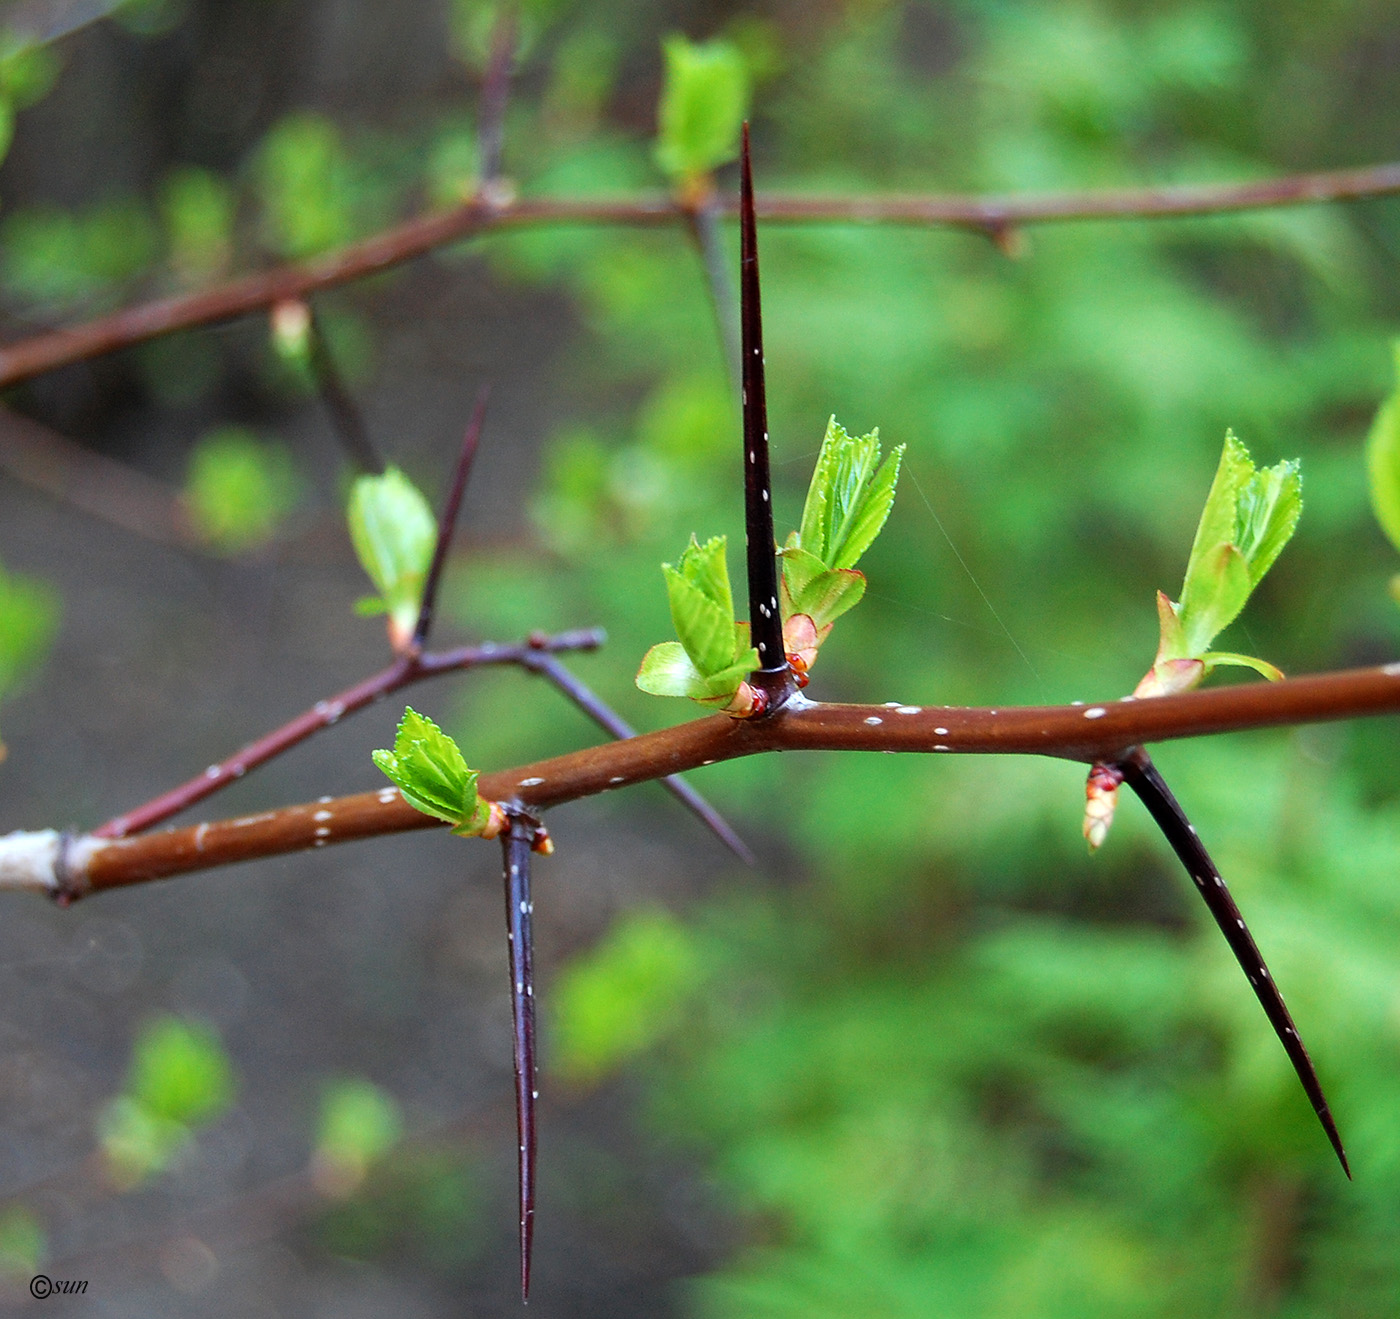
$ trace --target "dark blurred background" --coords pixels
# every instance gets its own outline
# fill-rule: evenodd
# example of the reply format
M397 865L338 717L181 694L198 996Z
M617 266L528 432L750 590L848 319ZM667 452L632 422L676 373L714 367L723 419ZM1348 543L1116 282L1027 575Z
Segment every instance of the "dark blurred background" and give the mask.
M694 775L761 855L746 872L655 786L553 813L558 854L536 867L544 1062L534 1311L547 1315L862 1316L1393 1316L1400 1307L1400 815L1393 719L1163 746L1158 758L1240 898L1324 1078L1358 1177L1345 1183L1248 988L1135 803L1092 861L1081 842L1082 768L1052 762L839 756L750 760ZM824 648L815 697L990 704L1103 698L1130 690L1154 658L1156 589L1175 594L1227 425L1265 462L1302 457L1306 509L1297 536L1225 643L1299 672L1394 656L1396 558L1369 514L1362 440L1393 374L1400 200L1195 219L1032 228L1014 260L975 234L839 224L764 230L764 298L779 521L794 521L827 416L910 447L894 516L866 563L870 593ZM496 850L432 833L244 866L103 896L64 912L9 894L0 913L0 1262L17 1306L32 1272L90 1280L86 1297L45 1304L79 1315L516 1314L514 1123ZM1400 6L1387 0L713 3L545 0L524 7L504 166L522 195L617 195L666 187L653 155L666 34L728 41L748 70L760 189L795 192L1027 191L1250 177L1371 163L1395 156ZM7 393L7 407L179 498L171 525L147 521L112 481L87 502L36 488L0 435L0 561L30 672L1 705L0 828L95 827L384 663L381 625L351 613L366 588L342 525L346 464L313 390L254 315L58 371ZM0 326L6 339L340 244L471 191L491 5L463 0L147 0L119 5L21 2L0 10L0 142ZM671 635L660 573L692 533L742 536L736 409L700 263L684 232L558 226L468 241L314 302L375 441L437 501L478 387L495 388L440 641L603 624L609 646L570 665L640 727L689 715L631 685L645 647ZM592 726L535 678L507 671L445 680L411 696L488 769L595 741ZM378 785L369 750L390 744L402 701L332 729L189 815L201 819Z

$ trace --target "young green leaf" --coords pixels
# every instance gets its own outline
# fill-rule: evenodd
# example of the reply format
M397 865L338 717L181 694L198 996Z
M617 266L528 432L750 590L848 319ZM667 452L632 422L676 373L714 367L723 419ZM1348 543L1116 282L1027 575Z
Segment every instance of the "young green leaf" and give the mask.
M805 674L835 620L859 602L865 592L865 577L853 567L882 530L894 498L904 445L894 448L881 464L878 430L862 437L851 436L831 417L807 494L800 531L791 534L781 554L782 565L781 602L787 651Z
M829 421L805 502L801 528L792 543L816 556L829 569L852 568L877 537L888 516L893 501L904 445L897 446L880 465L879 429L860 437L850 437L833 416Z
M693 537L677 566L663 565L673 623L681 643L701 673L707 675L730 665L734 659L734 610L726 560L726 540L716 536L702 545Z
M758 666L758 653L749 643L749 625L733 618L733 600L726 559L726 537L715 537L701 545L694 536L677 565L663 564L673 623L680 641L659 644L648 651L636 677L638 688L651 694L686 697L707 704L729 707L744 686L746 677Z
M1393 344L1397 382L1395 391L1381 404L1370 431L1367 443L1367 457L1370 493L1374 511L1383 531L1396 548L1400 550L1400 339Z
M655 156L662 170L678 184L690 183L738 155L740 129L748 99L748 77L743 58L737 48L723 40L694 44L678 34L663 41L666 75L659 110L659 132Z
M437 522L425 497L397 467L390 467L381 475L363 475L353 483L348 509L349 530L358 559L378 590L389 619L391 641L398 650L409 642L416 624L424 582L432 557L437 535Z
M1206 502L1189 559L1179 610L1184 654L1164 658L1200 658L1215 637L1238 615L1251 593L1291 537L1301 512L1301 478L1297 461L1286 461L1258 471L1246 450L1232 432L1227 432L1221 460Z
M476 794L477 772L469 768L457 744L432 721L408 707L399 723L393 751L378 749L371 754L376 766L395 783L407 802L416 809L454 825L453 832L466 837L482 833L490 817L490 806Z

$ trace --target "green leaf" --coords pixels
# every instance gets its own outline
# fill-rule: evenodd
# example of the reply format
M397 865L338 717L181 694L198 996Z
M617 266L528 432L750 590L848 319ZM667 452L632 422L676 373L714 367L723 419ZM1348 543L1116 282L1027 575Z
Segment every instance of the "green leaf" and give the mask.
M752 648L742 651L732 664L712 674L701 674L679 642L664 642L652 647L644 657L635 680L641 690L654 695L684 697L706 704L727 705L747 677L758 665L757 650Z
M1270 468L1257 471L1247 451L1232 432L1227 432L1220 462L1194 540L1178 611L1181 635L1168 638L1164 630L1159 659L1168 649L1181 652L1177 658L1201 658L1213 639L1239 614L1250 594L1292 536L1301 512L1301 478L1297 461L1283 461Z
M693 535L677 566L663 565L673 623L678 637L697 670L707 676L727 668L735 662L736 654L734 607L726 559L726 537L713 537L701 546Z
M350 167L338 130L329 119L308 112L289 115L276 125L258 150L256 173L263 209L263 226L268 243L280 255L293 258L305 257L346 242L352 235Z
M1252 669L1270 681L1281 681L1285 675L1277 666L1258 658L1237 653L1209 651L1200 657L1205 664L1207 674L1214 666L1229 666L1244 667Z
M800 613L811 617L817 630L821 631L859 602L865 592L866 580L862 573L851 568L828 569L813 555L793 544L780 551L782 570L782 592L785 618Z
M638 688L650 694L704 700L710 695L704 678L679 642L663 642L651 647L644 656L635 679Z
M877 537L888 516L893 501L904 445L894 448L881 466L878 429L860 438L851 436L831 417L805 501L801 527L795 544L818 558L829 569L852 568Z
M1302 510L1300 469L1298 460L1287 460L1254 473L1239 494L1236 511L1235 543L1246 559L1252 589L1261 580L1293 535Z
M106 1158L110 1176L120 1189L130 1189L147 1178L168 1168L191 1144L191 1131L185 1124L160 1116L129 1095L118 1095L102 1109L97 1122L98 1139Z
M394 1148L402 1136L403 1125L401 1111L391 1095L363 1078L347 1078L328 1082L322 1094L314 1158L323 1183L328 1173L332 1185L349 1190L359 1184L371 1166Z
M1255 469L1245 448L1231 431L1227 431L1219 465L1208 494L1190 553L1181 599L1184 607L1187 596L1204 560L1221 546L1232 543L1236 524L1236 508L1239 492Z
M737 48L723 40L697 44L675 34L662 42L665 59L665 80L658 114L659 124L656 158L662 170L675 181L684 182L702 176L738 155L740 130L748 99L748 77L743 58Z
M1188 657L1199 658L1214 639L1241 611L1252 589L1247 563L1242 553L1232 544L1215 546L1211 553L1199 560L1195 576L1188 580L1181 604L1180 617Z
M415 625L425 579L436 543L437 524L426 499L398 467L390 467L381 475L366 475L355 479L348 505L349 530L358 559L379 591L390 617L396 644L407 642Z
M1400 550L1400 339L1393 344L1395 354L1397 383L1395 391L1381 404L1370 431L1367 442L1367 460L1371 501L1378 522L1393 546Z
M161 191L161 208L168 236L171 262L182 277L192 282L212 279L227 268L231 258L236 204L234 192L227 182L211 171L185 166L172 171L165 179Z
M187 514L200 538L218 552L232 555L254 549L270 541L296 506L300 485L291 455L283 446L260 441L252 432L237 426L224 426L207 433L194 448L182 497Z
M476 792L478 773L469 768L455 741L430 720L408 707L399 725L393 751L377 749L371 754L375 764L399 789L408 803L418 810L470 831L481 822L482 804Z
M145 1024L135 1044L125 1093L154 1117L191 1127L204 1124L221 1114L232 1101L234 1087L232 1067L215 1032L206 1025L164 1015Z

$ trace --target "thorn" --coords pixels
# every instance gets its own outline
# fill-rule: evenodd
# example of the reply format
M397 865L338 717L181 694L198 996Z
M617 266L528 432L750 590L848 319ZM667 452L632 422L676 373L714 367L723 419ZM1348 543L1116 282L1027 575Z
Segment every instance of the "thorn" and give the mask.
M1182 809L1145 750L1137 746L1116 764L1137 794L1191 876L1213 880L1195 884L1250 983L1284 1049L1348 1180L1352 1176L1343 1145L1316 1072L1286 1005L1239 910L1214 863Z
M759 271L749 129L745 121L742 134L740 221L741 249L740 271L746 546L752 644L757 648L761 666L750 678L765 697L764 709L775 713L796 689L786 658L779 612L766 606L778 597L777 566L773 525Z
M536 1078L530 874L531 854L538 826L528 816L512 814L508 831L502 835L511 997L518 1140L520 1272L522 1301L528 1301L534 1227L536 1134L535 1117Z
M489 386L484 386L479 392L465 435L447 498L441 514L433 556L425 580L418 618L408 648L411 653L421 652L434 618L435 602L442 573L454 534L456 521L477 449L490 391Z

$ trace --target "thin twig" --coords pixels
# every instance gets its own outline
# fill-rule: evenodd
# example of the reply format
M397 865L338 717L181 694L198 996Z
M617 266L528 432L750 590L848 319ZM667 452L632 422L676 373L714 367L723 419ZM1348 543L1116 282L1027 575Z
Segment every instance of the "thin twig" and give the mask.
M720 211L713 190L707 190L705 195L687 206L685 211L687 228L701 261L706 278L706 286L727 371L737 385L741 368L740 345L736 337L736 326L739 320L734 288L729 271L729 259L719 228Z
M685 211L674 199L662 196L615 199L547 198L510 200L490 191L476 196L451 209L417 216L379 234L303 263L287 264L191 293L140 304L79 325L41 333L0 349L0 389L68 364L95 357L183 329L220 322L374 274L469 236L498 229L545 224L661 226L685 221ZM1400 162L1356 169L1306 174L1243 183L1172 186L1019 196L880 196L839 198L776 196L756 201L757 216L767 223L879 223L963 228L993 234L1009 226L1078 220L1176 217L1379 197L1400 193Z
M498 183L502 175L505 123L511 80L518 40L518 16L516 3L508 2L501 5L493 29L487 66L479 97L479 169L483 186L489 188Z
M748 682L762 694L767 711L776 711L797 689L786 655L778 597L776 556L773 523L759 269L748 122L744 122L742 134L740 224L741 243L740 282L742 336L741 364L747 577L751 639L758 652L758 668Z
M406 686L441 674L491 665L528 665L541 651L594 650L606 639L600 629L572 631L552 636L534 635L527 641L513 645L487 643L434 653L406 654L383 670L322 702L200 774L128 813L111 819L93 832L93 838L122 838L147 830L212 794L323 729Z
M135 469L78 444L58 432L0 406L0 468L29 485L88 514L151 541L207 550L184 514L177 491Z
M336 363L319 314L307 305L307 340L308 362L321 400L332 422L332 427L351 461L360 471L379 475L385 471L385 463L371 437L361 409L346 385Z
M525 666L544 677L614 738L627 739L635 736L635 730L549 652L542 651L524 661ZM746 865L756 866L756 860L751 851L718 811L699 793L678 775L661 778L659 783L699 819Z
M1207 907L1249 981L1287 1055L1348 1178L1352 1177L1343 1145L1316 1072L1282 996L1224 880L1188 818L1145 750L1139 746L1117 762L1125 779L1141 799L1194 882Z
M1400 712L1400 664L1177 694L1144 701L1120 700L1094 706L968 708L818 704L797 695L771 718L744 720L718 715L481 776L477 787L482 796L533 812L714 763L760 753L799 750L1042 755L1088 763L1121 761L1136 746L1149 742ZM410 807L395 788L285 807L247 817L125 838L66 836L48 830L0 838L0 888L26 888L71 900L93 892L231 863L391 833L441 826L442 822Z
M453 537L457 518L476 454L484 419L490 387L483 387L479 392L463 441L449 490L439 521L433 556L425 579L419 613L412 636L411 651L418 652L426 642L433 621L437 595L443 570Z

